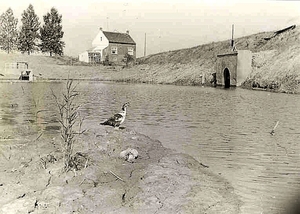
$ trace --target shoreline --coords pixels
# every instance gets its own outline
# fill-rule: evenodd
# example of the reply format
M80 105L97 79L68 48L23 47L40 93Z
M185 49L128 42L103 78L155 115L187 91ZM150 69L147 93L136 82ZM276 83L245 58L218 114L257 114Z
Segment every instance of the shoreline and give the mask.
M5 164L1 167L0 188L3 192L0 202L0 213L15 213L19 211L23 213L57 212L62 213L156 213L224 213L228 214L239 213L241 202L228 181L212 172L189 155L175 152L162 146L161 142L154 140L147 136L137 133L133 130L116 130L110 127L99 126L80 136L76 142L74 150L86 157L88 161L83 160L84 164L80 170L62 173L62 154L59 150L59 136L53 135L51 137L43 135L39 137L30 135L29 139L22 139L17 143L13 143L12 139L2 141L0 159ZM139 152L139 156L133 164L119 158L119 152L130 147L135 149Z
M185 76L173 78L170 74L166 75L164 71L162 74L157 73L155 67L147 69L145 74L145 70L141 70L138 65L131 68L112 67L114 68L99 66L100 67L87 66L55 65L54 68L50 76L48 71L41 76L35 76L36 79L32 81L20 80L12 78L2 77L0 79L0 83L29 83L52 82L56 82L65 81L69 79L76 81L106 82L142 84L163 85L188 86L209 87L214 87L206 78L206 82L202 83L200 78L194 75L187 77ZM277 93L298 94L300 93L300 89L294 81L287 81L284 83L277 83L277 87L273 87L269 88L267 83L261 87L253 87L247 79L241 86L235 86L231 88L240 88L249 90L262 91ZM65 69L68 72L60 72Z
M132 80L117 80L111 79L91 78L70 78L70 80L77 81L82 81L99 82L103 82L126 83L131 84L129 83L136 84L142 84L161 85L165 85L184 86L207 87L216 88L224 88L221 86L212 86L205 84L198 85L184 84L161 83ZM29 83L58 82L66 81L69 79L67 78L43 78L45 79L41 79L32 81L28 81L11 79L0 79L0 83ZM249 90L262 91L277 93L290 93L288 92L282 92L278 90L262 88L253 87L239 86L235 86L230 88L240 88ZM299 94L297 93L292 93L295 94Z

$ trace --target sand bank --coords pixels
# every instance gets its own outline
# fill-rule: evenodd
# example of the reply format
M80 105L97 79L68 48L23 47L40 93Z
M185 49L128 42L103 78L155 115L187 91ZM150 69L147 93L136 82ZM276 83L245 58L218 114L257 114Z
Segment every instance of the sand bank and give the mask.
M22 139L15 139L9 135L1 134L0 149L0 214L13 213L157 213L239 213L240 201L229 183L218 175L213 174L209 169L189 156L164 148L160 142L131 130L99 126L93 129L89 129L86 133L78 136L74 150L78 158L78 170L70 171L66 173L62 172L63 164L63 156L60 150L60 140L59 133L50 135L35 133ZM120 152L128 148L135 148L139 153L138 157L132 164L119 157Z

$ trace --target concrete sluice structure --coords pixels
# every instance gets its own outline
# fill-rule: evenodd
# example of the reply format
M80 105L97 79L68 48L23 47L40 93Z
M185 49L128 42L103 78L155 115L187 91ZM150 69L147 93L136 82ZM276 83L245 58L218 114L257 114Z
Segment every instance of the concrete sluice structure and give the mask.
M28 68L29 66L27 62L18 62L14 63L6 63L5 66L4 71L0 72L0 80L15 80L34 81L34 77L33 72L32 70Z
M217 57L216 69L215 78L215 82L217 86L224 86L224 88L229 88L233 86L239 86L244 82L251 72L252 68L252 52L248 50L238 50L240 51L229 52L231 53L218 54Z

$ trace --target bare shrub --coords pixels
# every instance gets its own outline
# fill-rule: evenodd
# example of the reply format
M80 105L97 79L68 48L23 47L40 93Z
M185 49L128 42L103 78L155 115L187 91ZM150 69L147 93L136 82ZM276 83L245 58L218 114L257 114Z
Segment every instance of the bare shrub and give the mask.
M124 55L124 57L122 61L125 63L125 67L128 67L134 63L134 61L135 61L133 57L127 53Z
M68 171L72 168L74 168L73 154L73 150L75 139L75 134L80 134L84 132L80 130L82 125L83 119L79 118L79 114L78 111L81 105L76 104L75 99L79 94L76 90L77 85L73 86L73 81L68 79L66 83L66 91L62 93L62 99L60 100L55 94L52 89L52 94L58 108L58 121L61 127L61 133L62 141L61 145L64 156L64 171ZM77 133L75 130L75 125L79 126L79 130Z

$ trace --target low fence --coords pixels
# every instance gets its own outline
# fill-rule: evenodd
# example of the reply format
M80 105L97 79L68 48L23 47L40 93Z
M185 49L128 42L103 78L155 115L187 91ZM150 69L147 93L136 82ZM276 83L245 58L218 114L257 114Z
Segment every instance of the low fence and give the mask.
M26 62L18 62L14 63L5 63L5 72L9 70L21 70L28 69L28 63Z

